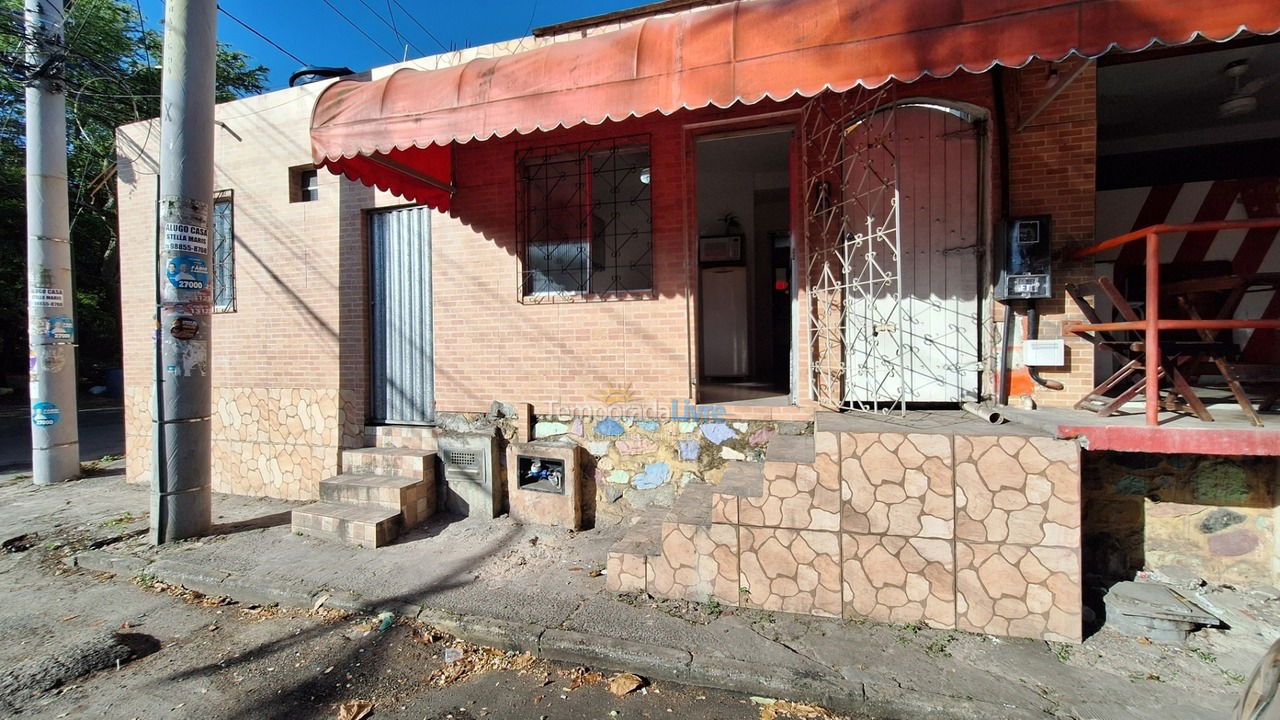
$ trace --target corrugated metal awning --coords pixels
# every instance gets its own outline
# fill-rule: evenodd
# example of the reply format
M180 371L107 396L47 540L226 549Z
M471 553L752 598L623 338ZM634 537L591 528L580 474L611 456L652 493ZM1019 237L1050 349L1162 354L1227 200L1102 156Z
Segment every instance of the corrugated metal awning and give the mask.
M945 77L959 70L980 73L997 64L1018 68L1033 59L1059 60L1073 54L1096 57L1112 49L1140 50L1154 43L1177 45L1202 37L1222 41L1246 31L1266 35L1280 30L1280 3L1275 0L951 0L738 0L723 5L646 19L611 33L556 43L515 55L478 59L454 67L429 71L403 69L376 81L339 80L320 94L313 115L311 135L315 164L424 204L447 210L451 190L452 144L681 110L815 95L823 91L878 86L890 80L911 81L926 75Z

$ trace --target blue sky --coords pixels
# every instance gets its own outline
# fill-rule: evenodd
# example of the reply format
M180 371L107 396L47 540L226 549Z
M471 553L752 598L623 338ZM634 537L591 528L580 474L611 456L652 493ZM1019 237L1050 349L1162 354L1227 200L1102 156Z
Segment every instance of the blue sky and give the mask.
M645 4L647 0L469 0L447 2L440 0L327 0L373 39L367 39L321 0L219 0L222 7L310 65L346 66L358 71L390 63L403 57L404 43L386 22L390 4L399 34L416 48L408 50L410 57L441 52L441 45L456 47L472 46L527 35L531 28ZM220 13L219 39L248 54L257 62L271 69L270 88L284 87L298 63ZM141 8L149 26L159 26L163 13L163 0L141 0ZM439 42L433 39L416 23L422 24Z

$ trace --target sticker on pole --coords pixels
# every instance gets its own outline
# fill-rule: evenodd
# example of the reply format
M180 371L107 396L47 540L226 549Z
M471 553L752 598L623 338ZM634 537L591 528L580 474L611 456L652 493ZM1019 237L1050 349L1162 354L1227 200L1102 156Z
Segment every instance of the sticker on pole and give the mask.
M173 252L192 253L208 253L208 228L197 224L178 222L164 222L163 249Z
M186 254L170 257L166 266L165 275L171 287L176 290L199 293L204 291L209 287L208 278L208 267L205 259L199 256Z
M72 317L66 316L52 316L35 321L39 323L38 334L55 341L64 342L72 342L74 338L74 322Z
M60 418L60 410L55 404L48 402L37 402L32 407L32 423L37 427L50 427L57 424Z
M32 287L30 290L30 305L33 307L55 307L59 308L64 307L64 296L62 288L42 287Z
M34 307L64 307L64 289L55 285L52 271L47 268L39 268L32 271L29 286L29 306Z

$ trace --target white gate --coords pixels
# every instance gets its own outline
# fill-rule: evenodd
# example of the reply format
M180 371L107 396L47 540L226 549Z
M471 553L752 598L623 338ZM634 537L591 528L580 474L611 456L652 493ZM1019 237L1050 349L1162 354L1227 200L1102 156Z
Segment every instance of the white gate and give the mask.
M890 89L860 90L817 98L805 108L805 173L808 210L806 237L810 260L810 314L815 399L827 407L882 411L903 410L907 402L958 402L978 398L978 281L980 185L979 136L970 118L952 109L921 103L895 103Z

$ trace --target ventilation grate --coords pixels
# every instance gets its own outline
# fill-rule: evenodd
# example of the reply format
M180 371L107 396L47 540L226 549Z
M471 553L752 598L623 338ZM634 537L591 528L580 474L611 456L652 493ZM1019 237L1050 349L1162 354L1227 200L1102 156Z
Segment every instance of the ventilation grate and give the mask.
M477 468L479 462L479 458L478 454L474 452L454 451L447 451L445 454L447 458L447 464L454 467L469 469L473 470Z

